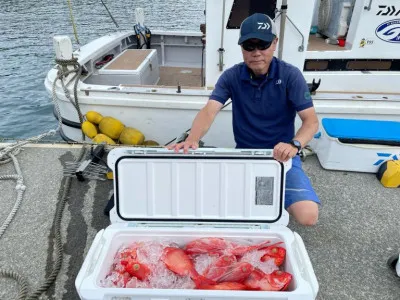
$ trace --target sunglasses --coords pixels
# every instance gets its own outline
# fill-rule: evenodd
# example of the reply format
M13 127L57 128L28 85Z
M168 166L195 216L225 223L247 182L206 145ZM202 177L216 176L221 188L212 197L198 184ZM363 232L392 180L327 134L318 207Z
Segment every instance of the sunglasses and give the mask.
M243 49L246 51L250 52L255 50L256 49L260 50L261 51L268 49L271 46L272 42L256 42L258 43L250 42L244 42L242 45Z

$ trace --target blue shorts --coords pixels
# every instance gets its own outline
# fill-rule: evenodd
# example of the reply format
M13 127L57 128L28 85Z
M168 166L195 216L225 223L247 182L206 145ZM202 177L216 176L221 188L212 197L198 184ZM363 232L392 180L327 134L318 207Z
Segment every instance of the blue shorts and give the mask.
M306 200L310 200L316 202L317 204L321 204L319 199L314 190L308 177L304 172L302 168L302 163L299 156L295 156L292 160L292 165L291 169L287 173L286 177L285 198L285 210L291 205L299 201Z

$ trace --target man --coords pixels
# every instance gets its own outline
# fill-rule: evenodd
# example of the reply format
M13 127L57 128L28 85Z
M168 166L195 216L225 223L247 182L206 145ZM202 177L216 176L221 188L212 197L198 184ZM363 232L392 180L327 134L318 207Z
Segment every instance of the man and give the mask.
M292 158L292 167L288 172L285 193L285 207L288 211L301 225L315 225L318 219L318 210L320 202L301 166L301 161L297 153L311 140L318 129L319 124L307 84L299 69L278 59L273 56L278 41L275 24L267 15L256 13L243 21L240 28L240 37L238 43L241 47L244 62L227 69L220 77L205 107L199 112L194 120L190 133L185 141L168 147L177 151L182 148L186 154L189 148L197 149L201 138L206 134L217 114L228 99L232 98L233 131L237 148L256 148L273 149L274 159L284 162ZM295 135L295 128L294 123L297 112L302 121L302 125Z

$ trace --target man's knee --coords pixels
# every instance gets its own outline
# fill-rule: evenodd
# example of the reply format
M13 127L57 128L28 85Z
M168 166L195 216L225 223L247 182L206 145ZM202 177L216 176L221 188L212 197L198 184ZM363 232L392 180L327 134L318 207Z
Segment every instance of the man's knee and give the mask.
M304 212L303 213L298 215L297 220L300 224L307 226L313 226L317 224L318 220L318 209L312 211Z
M300 201L293 204L288 208L288 212L295 218L297 222L303 225L307 226L311 226L315 225L318 221L319 213L319 209L318 204L312 201L308 200L303 200L305 201Z

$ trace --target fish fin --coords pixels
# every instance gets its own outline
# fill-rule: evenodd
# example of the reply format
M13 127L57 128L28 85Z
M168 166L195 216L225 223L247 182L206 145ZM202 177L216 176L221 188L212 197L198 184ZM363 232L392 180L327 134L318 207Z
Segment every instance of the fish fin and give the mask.
M192 277L193 282L194 281L196 288L199 288L201 286L211 285L215 285L216 283L215 281L207 278L199 274L197 275Z

